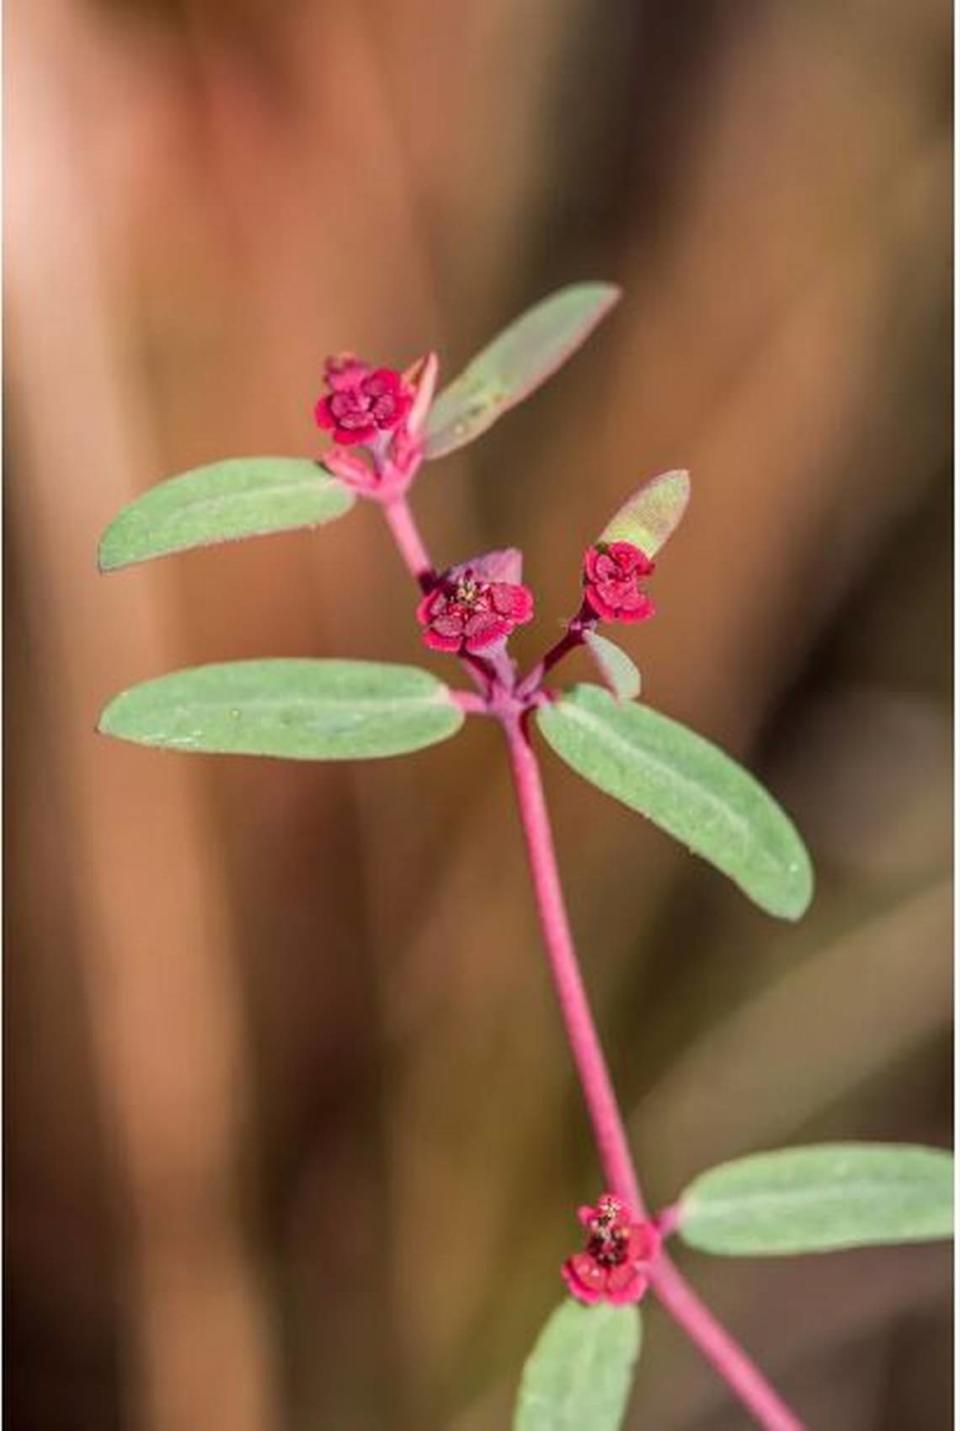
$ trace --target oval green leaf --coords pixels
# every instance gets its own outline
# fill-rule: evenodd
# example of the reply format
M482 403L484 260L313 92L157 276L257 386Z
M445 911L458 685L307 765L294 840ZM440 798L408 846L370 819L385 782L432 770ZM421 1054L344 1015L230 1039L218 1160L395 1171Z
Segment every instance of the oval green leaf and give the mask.
M111 571L139 562L209 544L321 525L347 513L356 501L353 492L315 461L280 457L232 458L189 471L160 483L124 508L108 527L100 543L98 561L101 571Z
M630 1392L634 1367L640 1351L643 1328L637 1306L616 1307L603 1303L589 1307L568 1299L551 1314L525 1365L515 1412L513 1431L613 1431L621 1426Z
M889 1144L840 1143L762 1153L723 1164L699 1176L684 1193L679 1205L681 1235L688 1244L703 1251L724 1255L783 1255L822 1252L871 1245L936 1240L953 1235L953 1158L948 1152L929 1147Z
M436 459L461 447L486 431L498 418L544 383L582 344L619 299L621 291L613 284L593 282L567 286L531 308L495 338L439 396L430 410L426 431L426 457Z
M98 729L103 733L141 744L185 751L331 760L380 757L415 751L446 739L457 731L465 718L446 687L427 671L407 666L344 660L267 659L209 665L180 671L134 687L115 698L102 713Z
M769 913L789 920L801 917L812 897L813 879L809 856L797 831L782 809L753 777L717 747L680 724L642 705L618 703L605 691L593 685L580 685L537 710L537 721L547 741L561 758L590 782L648 818L732 879L748 896Z
M631 657L612 641L589 629L583 632L584 641L597 666L606 687L617 700L633 700L641 694L641 675Z
M689 473L683 470L675 470L657 476L640 488L617 512L600 535L599 542L627 541L640 548L652 559L676 529L685 514L690 495Z

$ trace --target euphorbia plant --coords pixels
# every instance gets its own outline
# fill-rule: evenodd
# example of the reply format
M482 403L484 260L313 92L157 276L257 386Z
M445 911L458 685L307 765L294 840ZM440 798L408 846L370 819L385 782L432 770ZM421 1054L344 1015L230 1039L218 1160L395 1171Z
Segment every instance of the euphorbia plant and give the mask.
M769 915L794 921L808 907L814 883L808 854L790 819L755 779L710 742L637 700L641 679L629 655L597 628L652 619L655 560L684 515L690 491L686 472L671 471L642 485L586 544L571 615L562 636L525 672L510 654L511 633L534 617L534 596L523 580L521 552L509 547L438 566L427 552L407 499L423 466L472 440L540 384L576 350L620 296L610 284L579 284L543 301L506 330L436 399L437 358L430 353L401 373L347 353L329 359L314 418L333 441L321 459L234 458L172 478L127 507L108 528L98 554L103 571L209 543L330 523L362 499L379 504L418 592L409 607L426 647L460 661L470 687L450 687L421 667L351 660L248 660L176 672L125 691L105 708L99 729L127 740L184 751L315 759L352 759L412 753L454 735L469 717L491 718L502 727L549 965L595 1141L603 1188L579 1213L583 1243L561 1266L568 1295L549 1320L523 1372L514 1423L521 1428L614 1428L621 1421L640 1344L639 1303L649 1289L711 1362L759 1425L784 1431L802 1424L678 1272L665 1247L674 1235L704 1252L727 1256L792 1254L949 1236L952 1206L951 1159L938 1149L881 1144L839 1144L760 1153L705 1171L667 1208L652 1212L645 1203L579 968L557 867L534 733L585 779L642 814L722 872ZM557 688L557 666L580 645L593 657L599 682Z

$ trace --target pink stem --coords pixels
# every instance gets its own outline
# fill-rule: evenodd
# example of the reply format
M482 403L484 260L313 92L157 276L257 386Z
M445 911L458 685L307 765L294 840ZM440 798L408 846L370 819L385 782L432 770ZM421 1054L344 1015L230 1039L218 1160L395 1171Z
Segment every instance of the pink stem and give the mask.
M450 695L454 702L467 714L485 715L490 713L487 700L483 697L471 692L452 690Z
M553 841L537 759L518 717L503 719L516 793L545 944L556 991L595 1137L606 1181L609 1189L642 1215L645 1211L610 1076L594 1025L575 952L558 873Z
M663 1252L650 1269L650 1284L664 1307L749 1410L758 1424L767 1431L804 1431L803 1424L793 1413L738 1344L712 1314L669 1258Z
M435 575L433 567L414 520L405 495L400 495L383 504L383 511L401 556L407 568L424 591L429 588Z
M507 717L503 721L545 945L571 1049L590 1116L607 1185L642 1217L646 1213L617 1100L592 1018L575 951L560 880L538 762L520 720ZM735 1341L716 1320L664 1253L651 1266L650 1283L662 1303L766 1431L802 1431L802 1425Z
M599 1157L608 1186L642 1217L647 1213L632 1161L624 1125L583 984L562 891L550 823L538 763L520 716L512 707L499 715L507 740L513 778L548 959L575 1064L596 1139ZM650 1283L666 1309L707 1358L765 1431L803 1431L803 1427L732 1337L720 1325L663 1252L651 1267ZM404 562L423 590L428 589L435 573L404 496L384 504L385 514ZM465 710L473 704L468 692L457 695Z

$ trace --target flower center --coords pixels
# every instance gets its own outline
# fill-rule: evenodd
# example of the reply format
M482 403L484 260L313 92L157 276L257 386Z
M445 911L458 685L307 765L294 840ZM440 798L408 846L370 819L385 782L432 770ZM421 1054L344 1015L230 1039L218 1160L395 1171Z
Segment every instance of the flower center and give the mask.
M629 1228L605 1225L598 1219L587 1245L587 1251L600 1266L611 1267L622 1265L627 1259L630 1236Z
M603 1267L615 1267L623 1264L627 1259L630 1240L630 1228L624 1222L625 1210L622 1204L610 1195L600 1199L595 1210L595 1215L590 1224L590 1234L586 1250Z
M454 594L454 598L457 602L472 608L479 603L484 594L483 584L471 578L465 578L457 583Z

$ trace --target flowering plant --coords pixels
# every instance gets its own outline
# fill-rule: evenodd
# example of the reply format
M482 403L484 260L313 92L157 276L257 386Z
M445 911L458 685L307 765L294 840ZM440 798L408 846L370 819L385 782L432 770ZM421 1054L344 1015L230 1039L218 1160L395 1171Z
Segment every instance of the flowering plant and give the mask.
M362 499L378 503L419 594L410 609L428 649L458 658L470 685L452 688L421 667L352 660L254 660L199 667L154 679L116 696L102 713L99 730L126 740L183 751L317 759L351 759L412 753L453 736L470 716L495 720L503 731L550 970L591 1126L606 1191L578 1211L586 1241L560 1268L568 1295L549 1320L523 1371L514 1424L523 1431L572 1426L608 1431L621 1423L640 1346L640 1302L649 1289L704 1354L759 1426L785 1431L803 1424L694 1292L665 1248L671 1236L717 1256L783 1255L950 1235L952 1164L939 1149L885 1144L837 1144L759 1153L703 1172L671 1205L653 1214L646 1206L581 975L565 906L533 735L537 731L558 756L589 782L642 814L728 877L767 914L792 921L802 916L814 892L810 858L791 820L756 780L714 745L638 700L641 678L630 656L597 627L649 621L656 611L646 585L658 554L683 518L691 490L686 472L670 471L640 486L584 550L579 603L560 638L525 672L510 653L511 634L534 617L534 595L522 580L522 553L509 547L438 567L428 554L407 498L423 466L472 440L540 384L577 349L620 296L609 284L578 284L536 305L495 340L437 397L438 359L430 353L402 372L345 353L328 360L314 418L333 443L321 459L233 458L160 483L121 512L103 536L98 560L105 571L205 544L332 522ZM552 673L571 650L583 646L595 663L598 681L558 690Z

